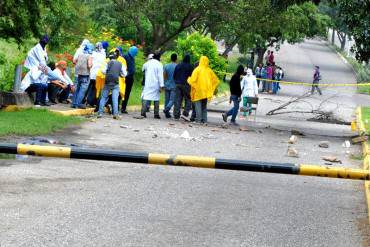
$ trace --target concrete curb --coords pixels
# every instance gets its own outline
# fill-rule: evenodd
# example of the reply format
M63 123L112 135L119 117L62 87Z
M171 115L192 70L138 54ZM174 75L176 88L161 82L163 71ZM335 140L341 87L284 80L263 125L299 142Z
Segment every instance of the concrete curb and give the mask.
M363 164L363 169L366 170L370 170L370 150L367 142L363 142L362 145L362 151L364 159ZM357 121L356 120L357 128L357 129L360 135L362 135L366 134L366 131L364 123L362 117L362 112L361 107L358 107L356 111ZM369 224L370 222L370 181L365 181L364 185L365 187L365 193L367 204L368 210Z

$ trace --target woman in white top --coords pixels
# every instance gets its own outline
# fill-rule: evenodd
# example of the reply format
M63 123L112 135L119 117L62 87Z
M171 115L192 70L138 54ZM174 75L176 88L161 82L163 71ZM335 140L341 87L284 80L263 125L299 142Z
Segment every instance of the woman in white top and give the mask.
M258 95L258 87L256 78L253 74L251 69L247 69L246 75L245 75L241 81L241 86L243 102L243 106L247 110L243 112L243 116L246 116L248 110L248 115L250 115L252 111L252 104L247 102L248 97L257 97Z

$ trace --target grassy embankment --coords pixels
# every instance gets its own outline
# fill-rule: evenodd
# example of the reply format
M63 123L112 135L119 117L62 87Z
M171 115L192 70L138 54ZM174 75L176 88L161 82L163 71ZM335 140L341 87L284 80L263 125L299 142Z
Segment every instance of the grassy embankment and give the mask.
M31 109L31 108L14 112L10 112L0 111L0 136L7 136L11 135L20 136L32 136L48 134L55 131L68 127L74 124L78 124L82 122L82 118L77 117L65 116L60 115L49 111L45 109Z
M366 129L369 135L370 135L370 106L366 107L363 107L362 110L362 119L364 123ZM369 145L370 144L370 140L368 140Z

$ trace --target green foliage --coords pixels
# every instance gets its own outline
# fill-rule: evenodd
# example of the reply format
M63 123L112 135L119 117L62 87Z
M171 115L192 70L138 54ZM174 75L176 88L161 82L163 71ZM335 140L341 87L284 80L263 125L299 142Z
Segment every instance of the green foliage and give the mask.
M0 111L0 119L3 121L0 121L0 136L13 135L26 135L28 136L46 134L67 127L72 124L79 124L83 119L76 117L65 116L53 113L45 109L26 109L21 111L13 112L8 112Z
M352 49L356 54L356 60L368 63L370 58L370 44L369 40L370 36L369 30L370 26L368 9L370 9L370 1L366 0L366 1L340 0L336 0L335 3L338 7L339 11L339 17L343 18L344 22L347 26L349 35L353 36L356 44Z
M217 46L214 41L210 38L202 35L197 32L195 32L184 38L180 38L176 40L177 46L177 52L183 57L186 53L190 54L192 63L198 62L201 56L207 56L210 62L210 67L215 70L219 77L223 74L218 72L222 72L226 70L226 60L218 54Z
M17 45L17 43L13 40L4 40L0 39L0 91L12 91L13 86L15 66L21 63L24 59L26 55L29 44L26 43L21 46Z

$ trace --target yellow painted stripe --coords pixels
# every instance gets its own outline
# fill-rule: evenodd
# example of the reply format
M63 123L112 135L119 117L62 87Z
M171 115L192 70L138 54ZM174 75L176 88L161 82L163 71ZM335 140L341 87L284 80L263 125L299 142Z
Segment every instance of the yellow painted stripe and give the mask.
M17 153L23 155L32 155L49 157L70 158L71 150L71 148L67 147L46 146L34 145L18 144L17 147Z
M201 167L204 168L215 168L215 165L216 159L212 157L205 157L193 156L181 155L173 156L166 154L162 154L150 153L148 157L148 160L150 164L160 164L164 165L183 166Z
M89 115L94 114L94 108L89 108L85 109L77 109L62 111L64 110L51 110L51 112L52 112L66 116L76 116Z
M166 165L168 161L169 159L170 161L170 155L164 154L149 153L148 158L148 163L151 164L159 164Z
M362 169L357 169L338 167L317 166L313 165L307 165L301 164L300 167L299 175L315 176L326 177L340 178L357 179L364 179L369 180L370 178L370 171Z
M368 215L369 221L370 223L370 181L365 181L364 185L365 187L365 192L367 204L368 210Z

